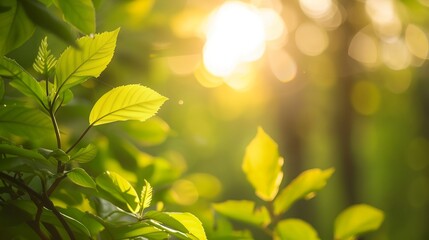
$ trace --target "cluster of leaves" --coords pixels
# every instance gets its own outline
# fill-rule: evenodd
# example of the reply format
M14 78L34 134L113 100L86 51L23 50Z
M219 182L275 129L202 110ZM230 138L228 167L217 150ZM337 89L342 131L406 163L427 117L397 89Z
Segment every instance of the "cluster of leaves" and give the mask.
M0 36L0 56L20 46L31 37L35 30L36 26L40 27L54 34L64 41L74 46L77 46L75 42L75 29L82 33L87 34L95 33L95 24L96 26L94 4L92 0L76 0L72 1L66 0L45 0L41 1L27 0L5 0L0 2L0 32L3 32ZM66 21L63 21L50 10L51 5L55 6L55 10L61 14Z
M2 105L0 109L0 117L2 138L0 144L0 229L4 238L20 236L31 239L38 237L42 239L118 239L142 237L149 239L165 239L171 236L181 239L207 239L200 221L191 213L164 212L160 207L156 210L148 210L152 200L152 187L146 179L139 195L131 184L118 173L107 171L94 178L83 168L79 167L81 163L90 162L97 154L97 148L91 144L81 148L77 148L86 134L92 127L114 122L133 120L144 121L155 115L167 98L147 87L135 84L117 87L106 93L94 104L90 113L88 126L70 147L64 148L64 140L56 116L58 110L73 99L72 87L82 84L90 78L96 78L104 71L113 56L119 30L83 37L76 41L78 48L68 47L57 60L50 52L46 38L42 41L33 68L41 76L39 81L13 60L6 57L0 57L0 98ZM13 141L18 135L35 141L40 135L55 134L56 147L31 149L21 146ZM80 205L72 206L55 201L53 195L74 190L63 187L74 183L75 189L82 191ZM9 80L9 84L28 98L34 100L39 107L29 107L23 102L5 97L5 82L3 78Z
M242 169L255 190L256 195L267 204L257 207L255 202L247 200L230 200L214 204L214 209L220 214L229 218L261 229L274 239L289 240L295 240L299 239L314 240L320 239L317 233L311 225L303 220L294 218L285 219L281 218L288 209L297 201L301 199L309 199L314 197L316 192L324 188L328 180L334 172L332 168L324 170L318 169L312 169L304 171L279 192L279 188L283 177L282 167L283 163L283 158L279 156L277 144L262 128L258 128L257 134L247 147L243 162ZM384 218L383 212L371 206L364 204L357 204L346 209L337 216L334 226L334 239L339 240L350 240L363 233L378 229ZM220 231L218 235L231 234L242 239L253 239L248 231L242 232Z

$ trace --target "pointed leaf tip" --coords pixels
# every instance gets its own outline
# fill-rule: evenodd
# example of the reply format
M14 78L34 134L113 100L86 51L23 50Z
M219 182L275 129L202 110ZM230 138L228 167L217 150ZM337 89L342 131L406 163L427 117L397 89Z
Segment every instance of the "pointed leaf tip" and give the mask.
M89 119L89 123L94 126L118 121L137 120L144 121L155 115L167 98L163 96L151 89L138 84L132 84L114 88L102 96L95 104L91 111Z
M242 164L242 168L247 177L248 181L253 185L257 196L266 201L271 201L277 195L279 186L282 180L283 176L282 168L284 159L279 156L277 143L268 135L265 132L261 127L258 127L257 134L249 144L246 149L245 155Z

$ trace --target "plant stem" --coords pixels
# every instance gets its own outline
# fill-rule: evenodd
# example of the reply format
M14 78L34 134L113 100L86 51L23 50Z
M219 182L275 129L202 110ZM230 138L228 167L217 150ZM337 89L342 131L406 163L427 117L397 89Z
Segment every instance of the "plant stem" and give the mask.
M76 147L76 146L83 138L91 128L92 127L94 123L90 125L89 125L81 135L78 139L78 140L65 152L68 153Z
M61 149L61 137L60 132L56 118L54 114L53 109L54 104L53 102L50 108L49 113L54 129L56 137L57 145L58 148Z
M41 204L48 209L52 211L59 221L63 226L69 236L70 240L75 240L74 234L73 233L70 227L61 214L56 208L53 203L45 193L43 196L36 192L25 184L12 177L7 174L0 172L0 178L1 178L22 189L27 192L27 193L35 204L39 208Z
M66 179L66 175L62 175L61 177L56 178L54 182L49 188L46 193L48 195L46 196L50 196L59 184L65 177Z

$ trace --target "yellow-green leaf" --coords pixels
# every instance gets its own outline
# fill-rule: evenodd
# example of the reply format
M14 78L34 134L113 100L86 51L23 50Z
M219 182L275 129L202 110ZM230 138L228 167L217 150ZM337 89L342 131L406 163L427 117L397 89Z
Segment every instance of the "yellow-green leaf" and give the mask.
M144 180L145 184L142 188L141 194L140 196L140 200L141 216L143 213L144 209L148 208L150 206L152 199L152 187L147 180Z
M378 209L368 205L364 204L358 204L350 207L345 210L338 215L335 221L335 239L342 240L353 238L360 234L378 229L383 221L384 215L382 211Z
M199 240L207 240L203 226L199 219L192 214L186 212L184 213L172 212L165 213L178 221L188 230L189 234Z
M261 227L267 226L271 221L271 219L268 210L263 206L259 208L255 208L255 203L251 201L243 200L239 201L233 200L229 200L224 202L214 204L213 206L215 210L225 216L242 222Z
M118 174L113 172L106 171L95 179L98 187L105 191L108 195L116 200L126 204L127 208L134 213L138 212L140 207L139 202L139 198L135 190L129 182Z
M277 224L275 229L274 240L319 240L318 234L311 225L304 221L299 219L288 219L281 221Z
M278 146L271 137L267 135L261 127L259 127L256 136L247 147L242 165L242 168L247 177L248 181L252 184L255 189L257 196L266 201L271 201L277 195L280 183L281 183L283 175L282 169L283 162L283 158L279 157Z
M277 215L281 214L288 210L293 203L298 200L304 198L318 190L322 189L326 185L327 181L333 173L335 169L331 168L326 170L317 169L313 169L307 170L303 172L290 183L287 187L282 190L274 202L274 213Z
M136 84L117 87L113 89L102 96L96 103L92 109L90 114L89 121L90 125L99 125L119 121L135 120L144 121L156 114L161 105L168 99L149 88Z
M80 163L84 163L88 162L92 160L96 157L97 152L97 148L94 145L90 144L89 145L85 147L80 149L75 153L71 155L70 161L75 161Z
M62 53L57 62L55 76L55 86L57 91L61 92L85 81L90 77L98 77L111 60L113 56L119 29L111 32L106 32L92 36L86 36L79 39L77 41L78 48L69 47Z
M67 175L67 177L74 183L80 186L90 188L96 188L96 184L94 181L84 169L80 168L73 168Z

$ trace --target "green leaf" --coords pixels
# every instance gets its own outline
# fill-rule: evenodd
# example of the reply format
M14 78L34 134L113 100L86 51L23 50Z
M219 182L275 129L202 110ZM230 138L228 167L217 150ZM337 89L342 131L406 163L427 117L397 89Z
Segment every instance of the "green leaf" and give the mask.
M166 214L167 214L175 219L185 226L188 231L192 236L196 237L197 240L207 240L203 226L199 219L192 214L190 213L166 212Z
M4 11L0 11L0 32L3 34L0 34L0 56L5 54L18 47L31 37L35 29L34 25L27 16L22 7L21 3L15 0L1 0L0 6Z
M67 89L68 89L85 81L91 77L98 77L104 70L112 59L116 45L116 40L120 29L116 29L115 31L102 33L103 34L97 34L92 37L88 36L83 37L77 40L78 49L69 47L62 53L57 62L55 76L55 84L56 90L60 93Z
M358 204L350 207L345 210L338 215L335 221L335 239L341 240L345 240L356 237L361 234L366 232L375 230L379 228L383 221L384 215L382 211L378 209L368 205L364 204Z
M84 239L88 239L90 233L86 227L82 223L75 219L63 213L60 213L75 234L77 238ZM57 227L62 229L63 225L59 221L56 215L50 210L44 208L44 209L41 215L41 222L49 223ZM37 207L35 206L33 202L24 200L18 200L13 202L13 205L20 209L25 211L35 216L37 211Z
M25 95L30 97L34 97L39 103L43 105L45 97L43 90L37 81L16 62L13 60L3 56L0 59L0 76L5 77L11 78L13 81L9 84L18 90Z
M161 240L168 239L168 234L155 227L148 224L144 222L138 222L133 224L121 225L110 225L105 227L104 233L111 237L111 239L130 239L136 237L142 237L145 239L157 240Z
M144 121L156 114L161 105L168 99L149 88L136 84L132 84L115 88L103 95L96 103L92 109L90 114L89 121L90 125L99 125L118 121L137 120Z
M274 202L274 212L277 216L281 214L288 210L293 203L300 199L311 196L314 192L319 190L325 187L327 181L333 173L335 169L331 168L326 170L315 169L311 169L303 172L297 177L287 186L280 193Z
M61 39L70 45L77 47L76 46L74 33L71 30L69 26L63 21L59 19L47 9L48 8L39 1L29 0L17 0L21 3L26 14L31 21L37 25L54 34Z
M47 36L44 39L43 38L39 47L38 53L34 63L33 62L33 67L35 71L43 75L44 76L48 76L51 71L55 65L57 60L56 59L51 53L51 52L48 48Z
M84 33L86 34L95 33L95 12L92 0L72 0L74 1L66 0L57 0L58 4L64 15L64 18Z
M74 183L80 186L90 188L96 188L96 184L94 181L84 169L80 168L73 168L68 174L67 172L67 177Z
M96 182L98 187L99 187L115 199L121 202L126 204L128 209L134 213L138 212L140 207L139 203L140 203L137 193L130 183L119 175L113 172L106 171L102 174L96 178Z
M2 126L0 129L0 134L4 134L13 135L19 136L31 139L49 135L52 131L52 126L49 117L37 109L33 109L17 106L6 106L2 105L4 106L0 106L0 125Z
M258 197L266 201L270 201L275 198L278 192L279 186L282 180L283 174L282 170L283 158L279 157L278 148L277 144L267 135L260 126L257 131L257 134L247 147L243 161L242 168L247 177L248 181L252 184Z
M281 221L276 225L275 230L274 240L318 240L321 238L319 238L317 233L311 225L304 221L299 219L289 219Z
M152 187L149 183L148 181L144 180L145 184L142 188L140 199L140 207L141 211L140 215L142 215L144 210L150 206L152 199Z
M88 162L92 160L96 157L97 153L97 149L94 145L90 144L84 148L79 149L77 152L71 155L70 161L75 161L80 163L84 163Z
M174 234L178 236L182 236L188 232L187 228L185 227L183 223L164 212L154 211L148 211L144 216L143 220L154 220L167 227L175 231L169 231L170 234ZM153 225L153 221L148 223ZM176 234L178 230L181 233ZM155 225L159 227L159 223ZM164 230L168 230L166 229L164 228Z
M0 144L0 151L2 154L6 154L23 157L25 158L32 159L43 162L46 162L46 157L45 159L42 155L35 151L27 149L22 148L18 146L7 144Z
M213 206L216 211L227 217L246 223L262 227L267 226L271 221L271 219L268 210L263 206L259 208L255 208L255 203L251 201L244 200L240 201L232 200L227 200L229 201L214 204Z

